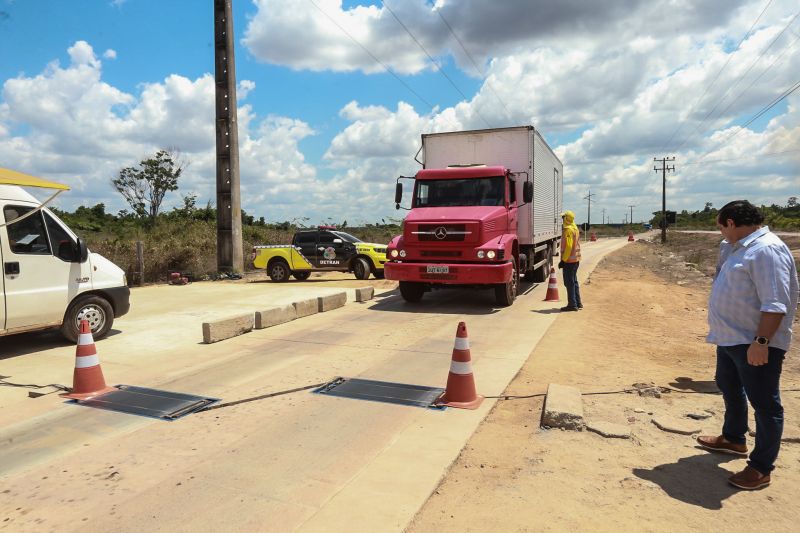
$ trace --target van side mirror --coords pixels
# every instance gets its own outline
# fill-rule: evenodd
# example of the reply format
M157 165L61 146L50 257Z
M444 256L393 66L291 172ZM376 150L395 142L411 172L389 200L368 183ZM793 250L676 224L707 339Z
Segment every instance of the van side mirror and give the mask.
M533 191L534 193L533 183L529 181L523 182L523 202L527 204L532 202L533 198Z
M77 246L76 261L74 262L85 263L88 259L88 249L84 240L79 237L77 240Z
M400 205L402 199L403 191L402 183L398 182L397 184L396 182L395 198L396 208L399 209L399 203Z

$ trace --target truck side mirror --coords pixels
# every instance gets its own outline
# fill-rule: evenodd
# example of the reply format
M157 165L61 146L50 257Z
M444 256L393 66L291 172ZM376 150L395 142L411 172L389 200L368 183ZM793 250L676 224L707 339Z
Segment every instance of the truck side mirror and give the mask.
M79 237L77 240L77 253L76 262L85 263L88 259L88 249L86 245L84 240Z
M398 182L396 185L395 198L396 208L399 209L399 204L401 203L403 192L403 188L402 183Z
M534 193L533 183L529 181L523 182L523 202L527 204L532 202L533 198L533 191Z

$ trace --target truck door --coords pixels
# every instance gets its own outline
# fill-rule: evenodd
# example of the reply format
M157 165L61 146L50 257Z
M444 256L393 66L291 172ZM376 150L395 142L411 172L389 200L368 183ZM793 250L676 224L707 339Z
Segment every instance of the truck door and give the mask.
M65 237L71 241L62 251L70 251L72 238L59 226L62 235L51 244L44 216L50 217L48 222L57 226L56 222L42 210L18 222L3 227L2 249L5 308L5 330L35 326L60 324L71 297L78 292L81 280L90 289L90 278L82 279L80 263L73 263L58 257L60 241ZM4 220L8 222L33 210L31 206L5 205L3 209Z
M342 269L347 263L345 244L342 239L327 231L320 231L318 237L316 255L316 268L337 270Z

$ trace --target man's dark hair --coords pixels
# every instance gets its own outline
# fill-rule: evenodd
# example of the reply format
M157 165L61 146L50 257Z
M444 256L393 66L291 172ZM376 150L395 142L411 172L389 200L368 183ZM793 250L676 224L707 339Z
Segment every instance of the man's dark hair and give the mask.
M732 219L736 227L758 225L764 222L764 217L758 208L746 200L736 200L728 203L719 210L717 218L718 222L724 225L727 220Z

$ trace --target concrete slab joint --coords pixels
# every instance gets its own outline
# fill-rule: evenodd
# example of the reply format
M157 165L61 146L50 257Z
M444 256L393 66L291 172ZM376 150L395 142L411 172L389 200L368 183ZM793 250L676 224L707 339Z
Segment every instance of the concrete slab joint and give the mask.
M366 287L356 288L355 291L356 302L365 302L373 299L374 295L374 289L371 285Z
M297 318L301 318L307 316L318 313L319 309L317 298L312 298L303 300L291 303L295 309Z
M297 311L293 305L288 304L281 306L273 306L260 311L255 311L255 329L261 329L274 326L294 320L297 316Z
M252 330L254 326L254 313L243 314L218 320L211 322L205 322L202 324L203 342L208 344L231 338L248 332Z
M318 312L323 312L342 307L346 304L347 298L347 292L341 292L317 297L318 307Z
M555 384L549 384L541 420L541 425L546 427L557 428L561 428L571 430L582 430L585 425L581 394L580 390L574 387Z

